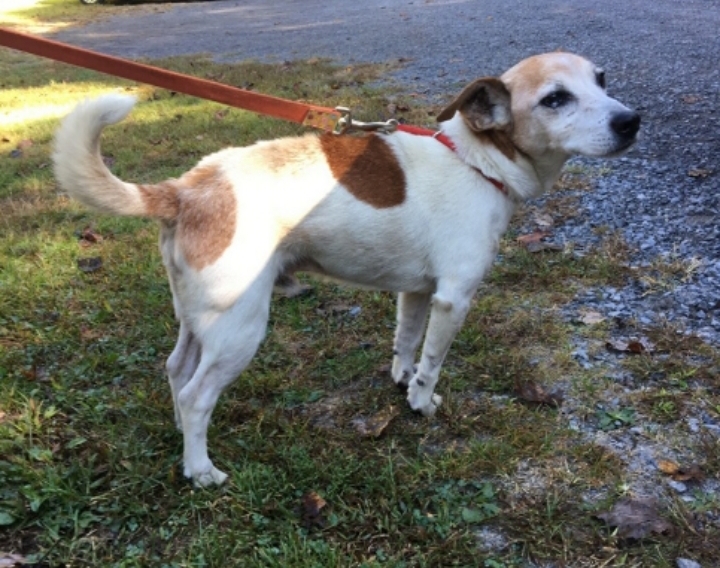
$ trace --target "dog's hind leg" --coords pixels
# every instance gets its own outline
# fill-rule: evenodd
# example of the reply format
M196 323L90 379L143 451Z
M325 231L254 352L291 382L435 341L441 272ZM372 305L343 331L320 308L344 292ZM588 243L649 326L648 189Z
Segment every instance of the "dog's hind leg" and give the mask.
M228 478L226 474L215 468L208 455L207 446L207 433L212 413L221 393L231 384L250 362L265 335L269 313L269 307L275 273L268 268L255 279L249 287L232 306L220 314L206 313L200 319L207 318L211 321L201 330L195 330L195 336L201 345L199 365L191 379L178 394L178 406L181 418L184 443L184 475L193 479L195 485L204 486L223 483Z
M196 371L199 364L201 351L199 342L189 329L187 325L181 319L178 339L174 349L167 361L166 366L167 373L173 399L175 420L177 428L182 432L182 420L178 400L179 393L192 377Z
M430 294L422 293L404 293L398 294L397 323L394 342L394 354L391 373L394 381L397 385L407 387L415 372L415 355L422 339L430 300Z
M426 416L432 416L442 402L442 398L434 392L442 364L454 338L460 329L469 310L474 290L461 290L454 285L441 282L436 293L432 296L432 305L429 323L418 368L408 387L408 401L412 409L419 411Z

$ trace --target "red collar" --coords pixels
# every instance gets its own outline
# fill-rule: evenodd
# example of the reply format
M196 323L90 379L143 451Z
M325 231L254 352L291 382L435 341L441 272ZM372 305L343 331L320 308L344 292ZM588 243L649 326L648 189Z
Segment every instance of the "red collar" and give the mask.
M453 151L456 151L456 147L452 140L440 131L435 131L411 125L401 124L397 126L397 130L411 134L421 136L428 136L433 138L440 142ZM488 176L478 168L474 166L470 166L491 183L502 193L507 197L509 197L508 189L502 182L494 178Z

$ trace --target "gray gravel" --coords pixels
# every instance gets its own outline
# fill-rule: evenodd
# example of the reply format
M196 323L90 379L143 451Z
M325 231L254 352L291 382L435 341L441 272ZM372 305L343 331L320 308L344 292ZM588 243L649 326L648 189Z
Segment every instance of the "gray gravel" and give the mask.
M593 243L592 227L603 226L620 231L635 250L632 263L641 265L665 256L700 263L687 282L653 295L636 282L618 290L587 291L568 309L573 312L582 305L610 315L635 318L642 322L672 321L716 344L720 338L720 228L717 222L720 184L720 0L640 0L606 3L595 0L481 2L466 0L365 0L361 2L344 0L227 0L166 6L58 32L54 38L119 56L137 58L208 53L221 60L257 59L273 61L326 56L341 62L405 61L394 78L410 92L422 93L431 100L443 101L476 76L497 74L529 54L562 48L588 56L607 69L610 93L641 112L643 138L627 157L609 164L613 171L599 179L597 189L579 194L584 213L554 230L554 240L585 245Z

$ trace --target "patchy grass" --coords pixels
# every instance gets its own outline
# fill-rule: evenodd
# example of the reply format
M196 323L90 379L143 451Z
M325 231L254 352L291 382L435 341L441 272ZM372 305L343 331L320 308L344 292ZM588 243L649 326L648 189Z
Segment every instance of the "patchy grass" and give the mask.
M646 443L665 443L671 458L700 460L707 483L718 481L720 447L713 431L683 436L686 417L699 411L720 416L717 351L672 329L638 330L655 342L656 353L618 357L584 370L572 355L574 340L587 341L591 352L608 357L603 343L619 323L580 325L563 317L560 309L582 287L622 285L640 273L627 267L628 249L617 235L606 234L599 248L577 255L571 250L530 253L516 242L514 228L503 243L499 262L480 294L449 356L439 389L446 402L433 421L412 414L388 376L395 301L389 293L355 291L314 281L311 295L274 301L268 337L252 364L217 406L209 443L219 467L230 473L230 482L221 489L195 490L181 477L181 438L173 426L172 405L162 370L176 333L168 287L156 248L157 229L152 222L104 217L88 212L56 191L49 166L50 142L59 117L84 96L117 89L136 93L142 101L127 121L106 131L103 150L120 177L146 182L179 174L204 155L225 146L300 132L297 126L9 52L0 52L0 207L0 523L0 553L18 553L40 566L216 566L234 559L242 566L512 566L541 565L596 566L672 566L679 555L708 564L716 560L720 503L700 482L689 484L690 501L664 490L662 474L648 464L639 470L609 439L624 440L631 428L642 426ZM385 119L399 108L410 123L428 124L434 111L412 96L367 87L384 69L376 66L337 68L321 61L275 65L222 65L192 58L159 62L163 66L289 98L352 106L365 120ZM625 541L595 517L620 498L655 486L665 515L676 533ZM590 189L599 171L570 170L549 201L560 219L580 214L565 190ZM517 398L517 384L530 381L565 393L560 409ZM361 436L357 422L383 413L392 417L379 438ZM682 277L690 268L679 263L675 268L652 267L644 273ZM90 257L101 257L102 269L83 274L76 263ZM317 511L308 510L314 494L326 504ZM97 243L77 238L90 227ZM611 375L620 369L628 382L621 384Z

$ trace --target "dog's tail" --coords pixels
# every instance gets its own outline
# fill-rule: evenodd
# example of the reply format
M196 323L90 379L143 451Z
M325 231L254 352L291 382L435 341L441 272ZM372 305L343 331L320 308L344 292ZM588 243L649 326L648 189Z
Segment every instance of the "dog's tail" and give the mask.
M126 117L136 103L134 96L111 94L82 102L65 118L56 134L53 158L55 175L61 187L73 197L92 209L117 215L151 217L169 220L177 216L179 205L177 183L164 181L154 185L138 185L122 181L112 174L104 162L100 150L99 139L104 127L117 123Z

